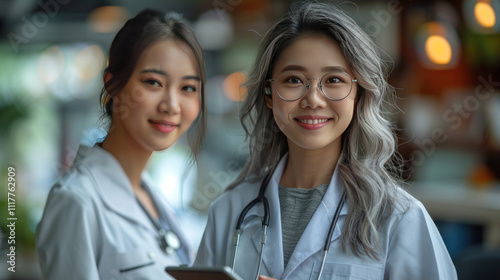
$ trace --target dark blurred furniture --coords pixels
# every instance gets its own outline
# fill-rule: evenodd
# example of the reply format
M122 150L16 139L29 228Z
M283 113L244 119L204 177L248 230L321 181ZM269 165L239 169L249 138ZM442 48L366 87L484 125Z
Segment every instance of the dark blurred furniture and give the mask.
M465 250L458 255L457 256L454 261L457 270L458 280L500 280L500 249L490 250L485 249L482 247L473 247Z

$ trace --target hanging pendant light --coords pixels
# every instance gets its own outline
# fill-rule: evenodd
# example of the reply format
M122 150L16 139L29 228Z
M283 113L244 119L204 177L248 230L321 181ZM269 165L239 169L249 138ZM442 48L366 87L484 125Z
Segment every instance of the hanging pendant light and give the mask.
M500 25L499 21L500 13L500 0L467 0L463 2L463 9L465 17L466 22L469 28L479 33L495 33L500 31Z
M449 24L437 21L432 21L424 24L419 30L417 34L417 48L420 60L425 67L433 69L447 69L455 67L460 56L461 48L459 39L455 28Z

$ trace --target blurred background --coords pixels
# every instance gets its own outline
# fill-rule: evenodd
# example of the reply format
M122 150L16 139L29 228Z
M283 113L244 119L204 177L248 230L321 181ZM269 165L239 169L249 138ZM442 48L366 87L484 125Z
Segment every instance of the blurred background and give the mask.
M127 0L0 0L0 218L1 231L0 279L42 279L35 252L34 231L41 216L49 190L62 173L70 167L80 143L91 144L106 134L100 118L99 95L109 47L113 37L126 20L147 7L164 12L174 11L183 15L193 26L206 55L208 127L205 144L196 166L186 165L187 144L184 138L166 151L155 154L148 166L149 172L177 212L195 249L199 245L209 205L237 175L248 155L244 134L238 119L238 111L246 89L238 87L253 65L260 39L275 21L283 16L295 1L231 0L201 1ZM376 42L387 65L390 83L396 88L398 108L394 108L393 121L397 124L399 141L398 150L405 159L404 176L409 183L408 190L423 202L437 225L453 259L465 280L470 256L490 254L500 247L500 62L500 0L422 1L392 0L388 1L329 1L339 4ZM7 185L10 166L15 169L16 273L8 272L8 216Z

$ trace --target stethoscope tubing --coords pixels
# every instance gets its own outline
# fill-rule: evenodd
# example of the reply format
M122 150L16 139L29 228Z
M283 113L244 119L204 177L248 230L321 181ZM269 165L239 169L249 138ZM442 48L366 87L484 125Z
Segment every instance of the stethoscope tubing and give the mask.
M326 260L327 254L330 248L332 236L338 220L341 210L342 209L345 202L346 196L345 191L344 191L339 202L339 204L336 209L333 219L328 232L327 239L325 240L324 251L321 265L319 273L317 279L318 280L321 278Z
M259 256L259 263L256 277L255 279L257 280L260 274L263 259L263 255L266 241L267 229L269 225L270 215L270 208L268 200L264 194L273 172L269 172L265 177L260 187L258 196L245 206L245 207L240 214L235 228L236 232L233 243L233 253L231 265L232 270L234 273L236 259L238 250L241 233L241 225L242 225L246 215L250 209L260 202L262 202L264 210L264 215L262 219L262 229L261 248ZM323 257L319 273L317 279L321 278L325 263L327 254L330 248L332 236L342 209L346 199L346 194L344 190L336 210L325 241Z
M257 278L260 273L262 262L263 254L263 250L265 246L267 230L269 224L270 218L269 210L270 206L268 201L264 194L267 186L271 178L273 172L271 172L266 175L260 187L258 196L249 203L245 207L240 214L236 226L236 234L234 238L233 245L233 252L231 268L234 273L236 259L238 250L241 233L241 226L249 210L253 207L260 202L262 202L264 209L264 215L262 221L262 228L263 232L261 244L260 260L258 270Z

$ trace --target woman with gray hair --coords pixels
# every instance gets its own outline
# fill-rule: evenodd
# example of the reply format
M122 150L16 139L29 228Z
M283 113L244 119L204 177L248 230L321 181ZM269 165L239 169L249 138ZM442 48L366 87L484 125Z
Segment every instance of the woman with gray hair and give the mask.
M241 120L250 142L250 157L238 178L211 206L207 225L195 262L196 266L228 266L245 279L257 279L260 274L282 279L457 279L456 271L440 235L422 204L402 189L396 152L396 141L384 104L391 102L394 91L387 82L376 46L361 28L339 8L331 4L305 3L275 24L263 39L254 68L247 82L248 94L242 106Z

